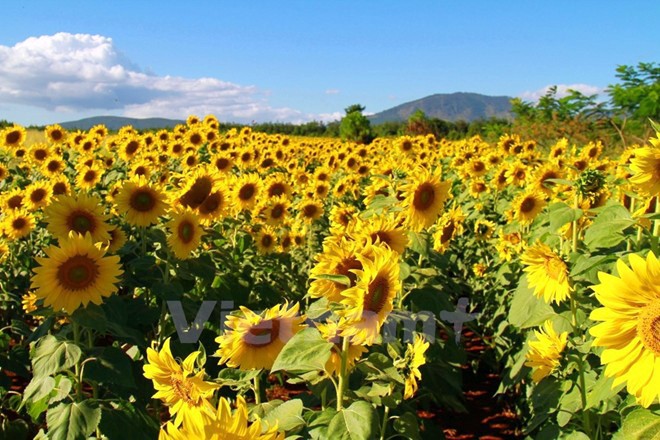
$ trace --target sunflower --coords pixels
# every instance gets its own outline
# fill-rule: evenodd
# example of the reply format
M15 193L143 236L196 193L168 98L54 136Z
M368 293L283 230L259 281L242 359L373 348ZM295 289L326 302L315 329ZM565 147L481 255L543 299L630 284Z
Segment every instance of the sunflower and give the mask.
M25 190L26 195L25 200L27 202L28 208L33 211L47 206L50 203L52 195L52 188L44 182L35 182L28 186Z
M193 209L197 209L216 188L218 183L217 173L212 170L202 166L190 171L186 179L185 184L179 193L178 202L183 206Z
M330 375L333 375L341 370L341 356L342 348L339 323L335 321L328 321L325 323L316 323L316 327L324 339L334 344L331 350L331 355L325 366L325 372ZM357 360L367 351L366 347L362 345L349 343L348 349L347 364L348 371L350 371Z
M159 217L164 214L166 209L165 196L159 189L151 185L143 176L138 176L140 177L125 181L116 197L116 201L118 212L126 214L126 219L129 224L142 227L148 226L157 222Z
M417 381L422 379L422 375L418 368L426 363L425 353L430 345L421 335L416 334L412 344L407 342L406 350L403 361L404 368L406 371L404 386L404 399L409 399L413 397L418 388Z
M560 363L561 354L565 347L567 342L567 331L558 335L549 319L544 324L542 329L533 332L537 340L529 342L529 350L526 356L526 360L525 365L533 368L532 378L536 384L552 373L552 372Z
M255 238L254 238L258 253L262 254L267 254L272 252L275 250L277 243L277 237L274 230L270 226L266 225L261 227Z
M35 228L35 219L33 215L27 211L22 209L18 209L7 212L2 223L2 229L4 230L4 234L8 236L10 240L16 240L26 236Z
M94 245L91 236L71 233L67 240L61 240L60 247L52 246L45 250L47 257L36 257L36 261L41 266L34 269L35 274L32 278L31 286L38 297L43 299L46 306L51 306L55 311L63 309L69 314L81 306L87 306L88 303L101 304L103 297L109 296L117 290L115 283L119 282L119 277L122 273L118 256L106 256L104 251Z
M206 197L202 203L197 208L197 213L199 216L201 224L210 225L213 221L221 218L230 211L230 202L228 192L223 185L218 185L214 191Z
M239 395L236 400L236 409L232 412L229 400L222 396L218 401L217 408L212 418L203 425L203 433L197 434L199 436L187 436L181 437L181 440L186 440L190 439L199 440L284 440L285 436L285 432L279 432L277 420L273 425L266 424L257 416L248 417L248 407L243 397Z
M53 158L46 160L42 166L42 172L45 176L53 178L53 177L57 177L62 174L66 167L65 162L59 157L53 157Z
M105 171L101 164L95 162L90 166L85 166L85 165L77 167L76 186L82 190L87 191L91 190L99 183L104 172Z
M515 198L512 203L512 210L510 213L511 220L515 219L522 225L529 225L545 207L546 203L543 197L539 191L529 190L522 193Z
M176 257L183 260L189 258L192 251L198 248L204 233L203 229L200 224L198 216L189 208L184 209L174 213L171 220L167 224L169 232L167 239L168 244Z
M223 173L228 173L232 170L233 166L233 159L227 154L218 154L211 158L211 163L218 172Z
M552 195L553 190L557 188L556 183L551 181L551 179L562 179L564 176L562 170L554 164L548 163L543 166L536 171L533 178L534 186L541 191L548 195Z
M30 163L37 167L41 166L52 154L51 150L46 144L40 143L35 143L29 147L28 152L28 159Z
M530 287L534 288L534 292L537 297L542 298L548 303L553 302L558 304L564 300L569 296L571 289L569 285L568 270L565 262L545 244L540 242L532 246L527 248L521 258L521 262L526 266L524 270L527 274Z
M178 427L183 423L184 427L203 426L205 420L204 413L212 414L214 409L209 400L220 385L204 381L205 372L203 368L194 374L195 363L201 352L197 351L190 353L182 363L175 360L170 350L170 337L164 342L160 352L147 347L147 362L143 367L144 377L152 380L154 388L157 392L151 397L162 400L168 407L170 415L175 417L173 423L174 427Z
M313 200L306 199L308 200L303 200L298 203L297 208L299 212L298 217L300 220L306 223L311 223L320 218L323 214L323 206L320 202Z
M601 272L598 275L600 283L592 287L598 300L604 306L593 311L589 318L595 321L603 321L590 329L590 333L595 337L594 346L606 347L601 355L601 362L606 365L605 376L615 377L613 387L627 381L628 392L636 397L638 403L647 408L660 397L660 283L660 262L653 252L649 252L645 259L635 254L629 256L630 268L620 258L617 262L617 276Z
M8 149L16 149L21 147L26 138L27 134L26 130L22 127L15 124L11 127L8 127L1 131L0 132L0 147L4 147Z
M5 164L0 163L0 182L6 179L10 174L8 169Z
M118 146L119 154L120 158L129 163L138 153L143 147L143 144L139 137L133 136L129 136L122 141Z
M9 247L5 241L1 239L0 240L0 263L2 262L8 257L9 253ZM2 223L0 223L0 234L2 234Z
M475 221L474 227L474 231L475 237L479 240L487 240L491 238L493 234L495 227L495 223L491 221L483 219L479 219Z
M630 170L634 173L629 180L644 192L652 196L660 195L660 147L644 147L635 149L634 156L631 160Z
M235 210L239 212L242 211L250 210L254 208L259 198L262 185L262 182L258 174L254 173L248 173L240 176L234 183L233 188L232 199Z
M309 288L309 296L316 298L325 297L332 302L339 302L343 299L342 292L350 287L354 287L357 280L357 276L353 271L363 269L361 260L357 258L361 254L371 255L371 249L369 244L350 240L344 238L337 242L326 241L323 246L323 252L316 256L317 264L310 270L310 278L313 279ZM348 277L348 285L341 282L325 278L324 275L339 275Z
M463 233L463 222L466 218L461 208L462 207L454 207L452 210L444 214L439 220L433 235L433 248L436 252L443 253L447 250L451 241L454 237Z
M55 198L54 202L44 209L44 217L47 223L48 230L57 238L61 240L66 240L71 231L81 234L91 233L91 237L94 242L107 242L110 238L106 221L109 216L103 215L103 205L98 197L82 193L75 196L70 196L62 195Z
M124 232L118 225L108 231L110 238L107 244L107 253L115 253L123 247L127 240L126 234Z
M65 142L67 135L66 130L61 127L61 126L57 124L46 126L45 133L47 140L55 144L59 144Z
M362 269L353 269L352 271L356 276L356 284L340 293L344 298L340 301L346 308L339 312L341 317L342 337L350 337L351 343L369 345L373 344L378 336L381 326L393 308L393 300L399 293L402 286L399 277L399 256L388 248L372 246L370 258L359 253L356 258L362 265Z
M280 196L277 197L266 199L260 210L260 215L267 224L271 226L277 226L286 222L288 218L290 206L290 202L287 198Z
M15 188L7 194L1 196L3 210L11 210L22 209L27 207L27 202L24 191L19 188Z
M516 162L508 166L506 175L508 183L512 185L521 187L525 185L529 177L529 172L527 166L521 162Z
M259 369L270 369L285 344L299 331L303 328L304 316L298 316L299 304L294 304L290 308L286 302L283 306L279 304L259 315L241 305L242 316L228 316L225 325L227 329L224 334L216 338L219 345L216 355L220 357L219 364L226 364L230 367L244 370Z
M407 226L416 233L432 225L437 219L444 207L445 202L449 196L451 186L451 182L447 181L441 181L440 169L433 173L423 168L421 168L414 172L410 183L403 187L405 198L403 205L406 216Z
M368 238L370 242L376 245L381 243L387 245L390 249L398 254L402 254L409 245L409 240L408 231L392 216L383 216L379 217L373 217L366 220L357 219L354 230L350 233L357 241L361 238Z

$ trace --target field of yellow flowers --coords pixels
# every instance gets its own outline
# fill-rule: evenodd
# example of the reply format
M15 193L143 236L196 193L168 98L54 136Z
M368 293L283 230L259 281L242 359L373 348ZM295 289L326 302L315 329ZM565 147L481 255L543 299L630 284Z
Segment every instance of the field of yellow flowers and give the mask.
M0 131L0 346L0 438L79 439L435 439L452 436L449 422L469 412L463 389L466 371L495 373L500 386L489 400L506 403L520 425L507 438L572 439L660 439L660 138L607 155L602 144L571 145L564 139L547 146L509 134L493 144L476 137L455 142L426 136L375 139L369 146L325 138L300 138L255 133L248 127L221 133L216 117L193 117L171 130L141 133L128 126L112 134L103 126L68 132L56 124L36 134L14 125ZM471 357L464 342L469 331L487 348Z

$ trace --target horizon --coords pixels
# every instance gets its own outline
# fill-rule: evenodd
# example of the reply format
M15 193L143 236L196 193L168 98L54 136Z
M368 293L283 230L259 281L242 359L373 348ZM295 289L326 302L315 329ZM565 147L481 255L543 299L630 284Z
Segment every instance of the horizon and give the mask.
M468 93L536 100L555 84L561 97L570 87L587 95L603 96L607 87L616 82L616 66L658 61L660 32L654 22L660 5L636 1L619 10L594 7L595 3L562 1L537 6L514 0L504 5L481 2L471 5L425 1L403 4L397 2L313 4L297 0L275 5L263 1L244 5L201 1L192 5L170 4L158 8L158 20L148 20L154 12L153 5L122 0L104 5L66 1L54 3L42 0L28 3L11 3L3 7L6 19L0 37L0 118L26 125L45 125L101 115L146 118L184 119L190 114L215 114L220 120L240 123L330 121L339 119L347 106L358 102L366 107L365 114L373 114L435 94ZM595 33L593 24L612 31Z

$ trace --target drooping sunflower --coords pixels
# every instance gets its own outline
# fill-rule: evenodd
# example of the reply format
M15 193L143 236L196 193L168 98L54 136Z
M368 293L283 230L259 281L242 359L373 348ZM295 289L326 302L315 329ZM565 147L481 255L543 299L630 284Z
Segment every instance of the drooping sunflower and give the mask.
M8 211L5 215L5 217L1 224L5 235L12 240L16 240L26 236L35 228L35 218L31 213L23 209L18 209L16 210Z
M404 386L404 399L408 399L412 398L418 389L418 385L417 381L421 380L422 376L419 367L426 363L425 353L430 345L421 335L416 334L412 344L407 342L405 355L403 364L406 371Z
M279 304L258 315L247 308L241 307L244 316L228 316L225 324L227 328L224 334L215 338L219 345L216 355L220 357L219 364L226 364L230 367L244 370L261 369L270 369L286 342L302 329L305 316L298 316L299 306L296 302L291 308L286 302L283 306Z
M172 218L167 225L169 232L167 240L169 246L177 258L182 259L186 259L190 257L191 252L198 248L204 233L203 229L200 224L199 217L189 208L172 213Z
M150 184L143 176L139 176L130 180L125 181L116 197L117 209L119 213L125 213L127 222L132 225L137 226L144 227L158 222L158 218L166 212L165 194L158 188Z
M119 277L123 272L121 268L118 256L105 256L105 251L94 245L91 236L72 233L67 240L61 240L60 247L52 246L45 250L47 257L36 257L36 261L41 266L34 269L35 274L32 278L31 285L38 297L43 299L46 306L50 306L56 311L63 309L70 314L81 306L87 306L88 303L101 304L104 297L108 297L117 290L115 283L119 283Z
M598 300L603 306L591 312L590 319L597 321L603 321L590 329L590 333L595 337L594 346L606 347L601 356L601 362L606 365L605 375L615 378L613 386L627 382L627 389L630 394L634 395L641 406L648 407L660 398L660 282L660 262L653 252L649 252L645 259L635 254L630 254L629 259L630 267L620 259L617 262L617 276L601 272L598 275L600 283L592 287Z
M451 242L454 237L462 234L464 230L463 223L466 217L463 212L460 206L454 208L442 215L435 228L435 231L433 235L433 248L436 252L443 253L447 250Z
M178 427L183 423L184 427L203 426L206 420L205 413L212 414L214 409L209 400L219 385L214 383L204 381L205 372L203 368L194 374L195 361L201 352L196 351L187 356L181 363L174 359L170 347L170 337L164 342L160 352L147 347L147 362L143 367L144 377L152 380L156 392L152 397L162 400L168 407L171 416L175 416L173 423L174 427Z
M107 250L108 253L115 253L123 247L127 240L126 234L124 232L118 225L108 231L110 238L107 244L108 245Z
M330 375L334 375L341 370L341 358L342 346L340 334L341 330L337 321L328 321L325 323L316 323L316 327L319 331L324 339L334 344L331 350L331 355L325 366L325 372ZM367 351L366 347L362 345L349 343L348 347L347 366L349 372L357 360Z
M451 182L441 180L440 169L432 173L423 167L412 173L411 182L402 188L405 195L403 206L406 217L407 226L413 231L418 232L432 225L437 219L444 207L444 203L448 199L451 186Z
M571 289L569 283L568 270L566 264L560 256L553 252L551 248L543 243L539 242L533 246L528 247L520 259L525 266L524 271L526 272L530 287L534 288L534 292L537 297L544 299L546 303L554 302L558 304L569 297Z
M353 272L356 276L356 284L340 293L343 297L341 303L346 307L339 312L341 319L342 336L350 338L351 343L370 345L376 341L383 323L393 308L393 301L400 291L402 286L399 277L399 255L387 248L373 246L369 257L358 253L357 258L362 265L362 269L354 269Z
M553 370L559 365L562 353L566 345L568 333L564 332L558 335L551 322L550 319L544 323L543 328L534 331L537 340L529 342L529 350L526 356L527 361L525 365L533 368L532 379L537 383L552 373Z
M522 225L529 225L545 207L546 203L542 194L534 190L529 190L522 193L515 198L512 203L511 220L515 219Z
M75 196L69 196L63 195L56 197L52 203L44 209L44 217L47 223L48 230L57 238L61 240L66 240L71 231L81 234L91 233L91 237L94 242L104 242L109 240L108 226L106 223L108 216L103 214L103 205L98 197L82 193Z

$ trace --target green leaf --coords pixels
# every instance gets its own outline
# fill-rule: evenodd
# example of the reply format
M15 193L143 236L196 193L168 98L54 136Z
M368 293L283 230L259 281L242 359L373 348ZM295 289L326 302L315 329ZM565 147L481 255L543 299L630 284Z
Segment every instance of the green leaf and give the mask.
M322 279L327 280L347 286L347 287L351 285L351 281L349 277L344 275L330 274L319 274L314 276L315 279Z
M542 299L536 297L533 290L528 286L527 277L523 275L520 279L519 285L514 293L509 312L508 319L511 324L522 329L537 326L541 324L547 319L551 317L555 314L553 308Z
M305 425L305 421L302 416L303 406L302 400L298 399L292 399L274 408L266 413L262 420L269 426L273 426L277 425L279 430L283 430L289 432Z
M95 430L99 423L101 416L101 410L95 402L90 400L86 400L81 402L67 403L61 403L54 407L49 409L46 417L48 428L48 435L51 440L84 440Z
M83 327L93 329L103 333L107 330L107 322L108 320L102 307L98 305L90 303L85 308L79 308L73 313L71 317L73 321L79 324Z
M102 411L102 415L99 427L104 437L106 437L110 440L126 440L128 432L130 434L130 440L149 440L157 438L159 427L155 419L148 414L144 409L137 408L132 404L126 401L111 402L112 407L103 406Z
M407 439L415 440L420 438L419 426L419 422L417 418L412 412L407 412L398 418L393 422L393 426L395 430Z
M591 251L600 248L610 248L615 246L622 242L625 238L622 232L627 228L633 225L635 222L632 218L630 213L626 208L619 204L606 207L598 214L593 223L585 232L584 242Z
M86 379L99 383L110 385L117 385L134 388L136 386L133 378L130 358L121 350L115 347L107 347L95 350L90 354L96 359L87 363L84 371Z
M31 353L33 370L34 375L39 377L51 375L71 367L80 360L82 353L80 348L76 345L49 335L38 340Z
M631 412L623 421L621 429L613 436L613 440L657 440L660 436L660 415L645 409L640 408Z
M371 404L363 401L357 401L337 413L330 422L327 433L327 438L335 440L370 440L374 438L376 430L374 425L377 423L374 410Z
M27 423L23 419L10 420L4 417L0 426L0 440L19 440L28 439L29 427Z
M308 328L293 336L283 348L274 363L271 372L283 370L294 372L320 371L324 369L326 363L330 357L333 344L322 338L319 331L314 328Z
M23 397L23 403L34 402L38 401L45 397L50 395L51 392L55 387L56 382L54 378L50 376L35 376L30 382L25 389Z
M549 226L550 230L554 232L566 224L578 220L583 214L583 210L572 208L565 203L559 202L548 207L548 215L550 219L550 224Z

